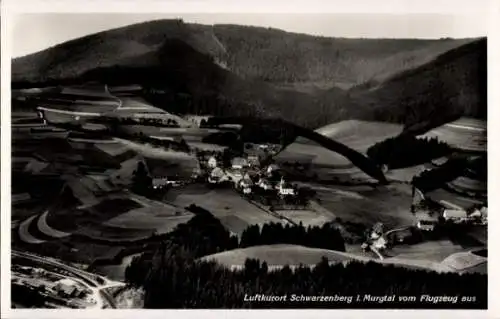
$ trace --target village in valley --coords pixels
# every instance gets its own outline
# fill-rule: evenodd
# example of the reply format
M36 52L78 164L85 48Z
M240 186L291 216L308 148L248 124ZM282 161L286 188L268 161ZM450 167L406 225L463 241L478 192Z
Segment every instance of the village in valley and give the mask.
M467 173L452 180L444 187L425 192L417 187L418 183L408 178L405 169L393 170L384 169L392 184L378 187L375 180L352 166L342 170L305 156L322 146L305 142L284 146L278 144L244 142L239 135L242 125L210 125L210 118L205 116L176 117L127 96L119 99L117 110L89 116L83 112L61 110L43 103L32 116L22 112L13 122L14 141L13 174L29 181L22 185L14 184L12 230L15 235L13 250L29 250L29 255L18 253L14 259L13 282L14 287L29 287L46 298L45 306L91 307L112 306L114 302L102 297L101 289L124 289L124 263L139 252L144 244L170 231L196 214L192 207L199 207L212 213L230 233L241 237L247 227L272 223L308 228L329 225L340 232L346 241L346 252L351 260L373 260L443 271L466 271L487 265L484 244L487 219L485 187L479 176L481 152L456 149L453 157L464 158L470 164ZM443 157L415 167L423 174L434 171L451 159ZM446 238L450 233L462 238L464 234L473 238L470 248L464 250ZM71 266L62 273L44 258L69 259ZM69 88L57 98L68 96L82 98L92 94L85 90ZM345 208L362 209L367 201L376 204L368 207L367 216L345 217L354 212ZM335 183L325 182L320 174L329 170L344 178ZM115 284L102 284L88 278L88 271L97 272L93 277L108 276ZM329 150L321 150L320 156L330 156L325 160L345 162ZM101 94L110 100L111 93L107 87ZM109 137L98 132L110 132L110 126L116 134ZM220 260L229 266L236 267L226 257ZM45 258L37 252L40 247L49 255ZM165 120L151 122L149 115ZM429 260L423 257L426 251L432 256ZM389 202L394 195L397 199L395 205ZM445 126L439 130L448 130L454 126ZM358 126L372 126L359 121ZM290 263L284 254L283 264ZM91 162L84 159L93 156Z
M277 305L246 302L243 297L267 293L353 296L360 292L375 296L406 294L477 295L477 302L460 305L480 309L486 302L488 203L487 122L479 98L466 105L479 104L477 113L463 107L446 118L434 115L466 99L464 92L428 92L431 86L392 103L393 92L411 93L416 84L434 78L434 70L455 71L456 56L474 61L463 65L477 68L486 39L441 40L403 43L415 49L398 51L395 39L367 43L387 55L376 64L409 53L407 60L422 63L411 67L404 63L388 79L371 75L350 79L348 88L311 88L298 80L302 74L280 65L260 81L246 78L226 64L234 34L222 26L219 43L212 27L186 24L179 19L126 26L143 37L158 23L162 31L130 46L142 50L145 43L161 41L141 56L121 57L117 65L103 63L65 78L61 74L85 66L86 52L57 69L57 62L45 65L44 54L22 57L13 61L11 128L12 132L11 185L12 308L271 308ZM364 40L341 40L337 43L364 54ZM360 58L361 63L338 76L343 81L363 69L368 58ZM63 55L88 47L76 45L84 38L46 50L70 47ZM110 33L110 42L133 39L118 29ZM425 47L436 51L434 58L415 58ZM429 303L395 303L394 307L429 307ZM275 33L270 29L258 30L254 40ZM350 305L363 308L387 306L369 302ZM308 303L285 304L281 307L318 307ZM214 44L200 53L196 41ZM162 33L166 28L181 39L171 39ZM299 42L310 36L288 34ZM38 63L46 66L35 72L27 72ZM285 72L274 84L271 74ZM341 49L326 56L343 57ZM437 103L449 93L453 98ZM107 42L96 38L97 47ZM320 306L345 307L339 303ZM183 37L191 31L196 37Z

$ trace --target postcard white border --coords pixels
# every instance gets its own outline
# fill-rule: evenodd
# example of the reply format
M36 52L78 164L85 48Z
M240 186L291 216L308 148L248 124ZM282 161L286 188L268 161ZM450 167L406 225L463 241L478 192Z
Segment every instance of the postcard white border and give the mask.
M342 1L314 0L301 1L297 0L282 1L260 0L249 1L195 0L173 1L147 0L123 0L119 1L93 0L82 1L76 0L4 0L2 4L1 21L1 86L1 183L1 318L118 318L131 317L163 318L170 316L189 318L197 318L201 315L214 318L226 317L251 318L258 316L279 316L285 318L301 318L305 317L328 318L335 316L342 318L363 318L369 316L384 318L429 318L434 317L445 318L500 318L500 304L493 296L500 296L498 268L500 256L498 228L500 217L495 211L500 209L499 200L500 189L496 182L499 176L500 165L496 165L496 160L500 160L500 151L497 142L500 133L499 124L500 92L499 72L500 42L498 36L500 28L500 1L490 0L349 0ZM441 311L419 310L253 310L101 310L10 310L10 176L10 91L11 23L12 14L29 12L83 12L155 13L162 12L185 13L226 13L230 12L275 13L384 13L400 14L419 13L464 14L476 13L489 20L488 37L488 114L489 176L488 180L490 214L489 219L488 243L490 250L489 263L489 307L488 311L477 311L445 310Z

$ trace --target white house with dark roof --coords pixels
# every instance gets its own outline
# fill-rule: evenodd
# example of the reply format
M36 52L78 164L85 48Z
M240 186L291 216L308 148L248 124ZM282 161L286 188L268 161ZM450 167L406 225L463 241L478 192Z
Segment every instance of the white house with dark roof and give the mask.
M231 160L231 165L233 169L242 169L249 166L247 159L246 159L242 157L236 157Z
M279 170L281 168L278 165L273 163L274 164L270 164L267 168L266 171L268 175L270 175Z
M280 196L295 196L296 194L295 188L290 183L286 182L285 181L283 177L282 177L280 182L277 186L278 192Z
M262 178L258 181L257 186L258 186L263 189L267 191L269 190L273 190L273 187L269 180L265 179L266 178Z
M216 158L213 156L212 156L208 159L207 164L207 166L210 168L214 168L218 166L218 162Z

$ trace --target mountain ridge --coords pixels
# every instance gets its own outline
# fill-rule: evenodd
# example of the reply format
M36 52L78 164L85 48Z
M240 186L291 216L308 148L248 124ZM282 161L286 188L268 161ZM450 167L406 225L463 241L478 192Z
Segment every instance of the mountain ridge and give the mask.
M67 85L94 82L142 85L144 98L161 108L179 113L193 113L238 116L282 117L291 122L311 128L315 128L349 118L403 123L409 126L429 120L436 98L442 106L446 116L464 113L485 117L485 75L486 39L436 40L357 40L310 36L272 29L239 26L187 24L179 20L155 20L85 36L31 55L12 60L12 88L54 85ZM456 98L461 88L454 81L454 76L460 78L464 85L462 97ZM319 83L324 85L313 90L299 90L302 85L315 85ZM275 39L276 33L287 36L281 42ZM478 77L483 77L478 84L474 84ZM441 70L446 76L440 77Z

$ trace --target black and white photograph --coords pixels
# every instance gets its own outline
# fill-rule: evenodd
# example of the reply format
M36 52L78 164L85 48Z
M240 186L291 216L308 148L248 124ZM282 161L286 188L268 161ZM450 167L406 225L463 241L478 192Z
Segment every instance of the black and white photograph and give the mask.
M10 166L10 309L480 309L488 309L488 59L488 19L472 15L421 13L279 13L153 12L148 13L120 12L28 12L9 15L10 51L10 151L6 156Z

